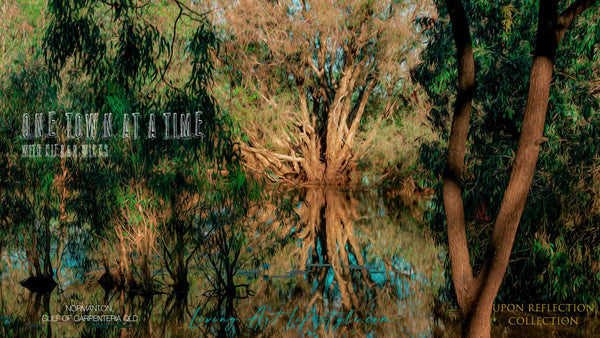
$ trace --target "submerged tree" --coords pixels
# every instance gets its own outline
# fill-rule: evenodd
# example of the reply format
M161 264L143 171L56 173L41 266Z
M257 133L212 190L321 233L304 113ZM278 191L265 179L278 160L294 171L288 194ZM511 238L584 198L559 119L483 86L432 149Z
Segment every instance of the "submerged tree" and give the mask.
M514 5L508 2L499 10L484 3L475 2L464 8L460 0L447 0L446 5L456 46L458 69L458 84L448 144L448 153L443 178L443 198L454 288L459 307L465 320L465 332L472 337L489 336L492 306L504 277L519 224L536 171L536 165L542 144L549 139L544 134L553 70L560 44L575 19L596 1L578 1L560 6L557 0L539 2L539 10L530 2L523 3L527 14L517 20ZM447 109L449 93L441 89L455 77L443 72L436 72L435 64L447 62L440 56L449 51L449 41L439 38L433 41L438 53L430 52L428 63L420 69L421 81L425 82L437 108L432 117L440 118L440 110ZM485 161L473 157L478 155L501 159L500 171L510 171L510 179L501 172L492 179L485 171L481 181L488 184L478 189L489 189L474 196L466 194L477 206L465 209L461 184L464 175L472 175L479 171L477 162ZM473 219L466 211L475 214L474 222L484 229L491 227L486 209L486 201L499 209L480 266L473 265L467 241L467 220ZM535 48L531 66L517 52L528 52L530 44L527 38L535 38ZM476 113L473 119L478 127L471 131L472 144L467 148L468 133L473 107ZM466 149L471 151L469 160L474 162L467 173L463 172ZM521 70L530 66L531 70L528 90ZM537 31L531 30L535 20L531 14L538 10ZM590 46L576 48L593 53L593 41ZM489 21L478 24L480 15L487 16ZM522 124L517 119L520 109L524 110ZM583 101L583 114L592 107ZM513 158L510 148L518 143L516 153ZM503 83L491 74L507 77ZM446 39L448 31L438 25ZM503 197L498 188L506 185ZM475 30L468 24L475 19ZM443 119L437 119L436 123L443 126ZM567 38L567 47L575 48ZM486 85L475 87L478 80ZM554 136L551 130L546 130L548 136ZM579 34L585 33L577 28Z
M413 23L416 19L431 11L430 4L418 1L400 2L348 1L323 2L287 1L240 1L222 11L215 12L225 31L222 56L223 70L229 77L223 96L236 97L230 104L231 111L248 116L242 144L248 166L258 171L271 173L278 177L292 178L306 182L340 184L348 182L356 160L366 152L385 119L397 114L398 110L418 100L408 72L416 63L422 40ZM359 141L357 136L366 115L374 116L371 130Z
M61 263L53 262L54 258L60 255L62 244L57 235L59 226L57 220L66 221L65 201L68 195L64 189L64 176L59 173L64 166L64 161L49 161L43 158L29 158L23 155L21 146L27 144L27 140L14 136L21 131L22 113L42 108L49 110L53 108L52 100L56 94L55 88L48 85L48 75L44 68L28 60L23 62L24 68L9 74L0 81L0 106L3 112L0 116L1 129L0 134L0 204L0 232L4 238L13 238L12 243L7 242L6 246L16 245L25 249L26 266L30 277L20 283L33 292L51 292L56 285L54 268Z
M46 28L44 43L45 60L53 81L60 88L62 99L61 108L69 112L98 113L97 125L103 126L107 118L114 123L112 137L97 135L78 141L88 143L105 143L110 156L105 159L89 159L68 162L68 188L75 192L69 204L77 227L86 228L99 237L117 239L118 262L115 273L110 273L108 258L104 257L106 273L101 282L109 287L113 284L146 295L157 292L159 286L152 273L153 259L159 252L163 254L174 292L184 295L189 291L188 266L195 250L190 240L194 235L195 208L213 194L236 193L235 203L247 203L244 187L248 181L240 180L239 150L231 136L229 118L220 112L207 88L212 79L213 64L212 55L218 44L218 40L204 13L182 1L134 3L130 1L53 1L49 3L50 22ZM187 134L183 133L184 116L195 116L196 112L201 112L202 137L192 137L189 128ZM127 119L133 124L135 113L139 114L139 136L132 128L129 136L124 132ZM230 182L240 190L214 191L216 181ZM156 122L155 136L147 131L155 114ZM168 124L162 120L169 114L173 114ZM168 25L158 25L159 20L169 21ZM188 117L186 125L191 126Z

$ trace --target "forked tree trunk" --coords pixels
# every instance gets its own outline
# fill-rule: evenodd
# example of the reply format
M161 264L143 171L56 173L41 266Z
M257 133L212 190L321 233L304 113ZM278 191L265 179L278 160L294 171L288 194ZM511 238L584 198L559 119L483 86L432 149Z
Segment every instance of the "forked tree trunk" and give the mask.
M528 101L525 108L523 124L511 177L496 219L483 267L475 279L472 273L466 237L464 212L460 182L462 173L472 97L475 86L474 65L468 22L460 0L446 0L447 6L453 27L453 33L457 45L459 77L457 98L451 133L443 187L444 205L447 219L449 247L453 281L459 306L465 322L464 333L470 337L490 337L491 325L490 319L494 300L504 277L518 226L532 181L541 144L544 140L543 135L555 54L557 47L567 28L576 16L592 5L596 0L575 1L561 16L557 14L557 0L547 1L540 3L536 51L529 81Z

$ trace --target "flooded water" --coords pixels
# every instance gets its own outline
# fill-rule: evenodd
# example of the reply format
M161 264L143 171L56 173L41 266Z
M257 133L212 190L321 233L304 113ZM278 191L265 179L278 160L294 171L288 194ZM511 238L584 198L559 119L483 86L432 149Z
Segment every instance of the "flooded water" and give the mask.
M404 336L427 337L440 330L432 312L437 291L443 283L443 253L421 222L418 207L406 207L397 199L386 198L381 192L352 192L327 189L309 189L279 194L235 217L227 209L214 212L181 231L174 233L153 232L149 227L135 230L122 224L112 238L106 238L85 227L60 232L54 228L49 252L57 286L49 293L32 293L21 284L46 262L42 251L27 247L28 235L41 248L46 244L44 237L25 234L17 244L3 248L2 260L1 306L4 336L113 337L153 337L244 336L284 337L371 336Z
M129 224L115 223L109 227L59 226L57 222L23 229L2 242L2 276L0 286L0 337L414 337L460 337L460 320L455 309L441 298L439 290L445 286L444 266L446 257L444 248L436 244L429 230L422 220L422 214L428 202L404 197L393 197L378 191L351 192L328 189L305 189L270 194L268 198L241 210L225 207L191 208L191 215L166 218L164 211L132 207L143 215L128 214ZM511 320L543 315L526 313L494 312L492 337L594 337L600 326L600 319L592 316L574 318L578 325L510 325ZM155 227L160 217L179 221L159 230ZM55 274L52 279L33 279L49 269Z

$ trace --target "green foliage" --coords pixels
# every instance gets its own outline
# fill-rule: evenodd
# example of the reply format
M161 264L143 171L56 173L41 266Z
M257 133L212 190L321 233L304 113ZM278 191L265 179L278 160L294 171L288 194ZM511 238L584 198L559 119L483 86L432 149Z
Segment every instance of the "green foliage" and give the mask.
M212 83L213 64L212 57L217 52L219 41L210 24L203 16L178 3L168 4L149 3L139 6L128 1L57 1L48 2L48 20L43 37L32 39L41 43L23 62L9 60L11 71L1 78L0 182L2 238L18 238L17 247L33 246L39 254L27 252L29 262L52 272L51 257L70 259L82 268L90 265L83 257L91 256L84 251L92 249L87 242L91 236L120 241L127 249L134 266L129 267L143 278L145 266L133 259L165 249L165 264L174 265L178 257L185 257L185 265L169 271L173 278L187 278L187 265L198 244L191 239L198 235L195 223L201 204L207 203L210 209L234 209L229 218L242 218L250 200L258 198L263 192L255 182L248 181L241 167L239 150L232 136L232 120L218 108L207 87ZM72 143L66 137L64 113L98 113L101 131L103 114L112 114L114 136L109 138L80 139L79 144L107 144L108 158L65 159L41 157L21 158L21 144L32 143L20 137L22 114L57 111L58 137L35 140L43 145L47 143ZM162 113L192 113L201 111L203 137L165 140ZM140 112L140 139L121 137L123 116ZM147 139L149 114L155 114L158 125L156 139ZM156 18L166 14L173 21L165 29ZM223 227L233 225L222 220ZM50 242L64 245L46 246Z
M51 110L55 108L56 88L48 83L49 75L44 67L25 60L20 71L8 74L0 83L0 108L4 113L0 115L0 186L0 228L1 234L0 245L20 245L28 248L32 243L39 244L30 248L29 261L29 271L36 276L52 273L52 267L45 263L49 255L46 249L46 244L51 242L56 234L55 220L59 212L59 198L53 182L59 169L58 163L42 158L29 159L21 157L21 145L26 141L14 136L21 132L21 115L15 112L29 112L39 109ZM15 239L12 243L5 240L10 238Z
M549 140L543 144L530 193L519 227L507 274L499 294L500 301L564 301L597 302L600 295L598 279L598 254L600 250L597 227L600 221L600 201L598 173L600 148L598 136L600 102L598 98L600 31L600 12L597 7L585 12L572 24L558 49L544 134ZM483 0L465 4L473 42L477 83L467 147L463 185L469 244L476 270L479 265L508 181L520 132L527 91L537 24L537 1L503 1L493 6ZM429 118L444 140L448 137L457 73L455 49L450 24L444 19L432 23L426 34L432 39L422 56L424 62L417 70L415 75L427 91L434 105ZM441 191L441 178L445 148L443 144L429 144L422 148L422 162L432 172L430 183L438 188L430 220L432 227L442 235L445 231ZM442 2L438 2L439 17L446 18L446 8ZM562 9L569 5L563 2Z

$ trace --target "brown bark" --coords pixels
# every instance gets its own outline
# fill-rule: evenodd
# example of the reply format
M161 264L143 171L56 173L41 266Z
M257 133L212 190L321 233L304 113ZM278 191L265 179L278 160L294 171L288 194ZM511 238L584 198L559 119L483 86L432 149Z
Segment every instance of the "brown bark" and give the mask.
M471 301L468 296L468 292L473 281L472 269L469 260L469 255L466 236L464 210L460 183L462 175L473 93L475 88L475 74L473 53L467 18L463 8L459 0L447 0L446 2L452 23L453 33L457 46L458 78L457 98L449 142L449 146L443 185L443 196L446 214L449 245L449 254L451 261L453 282L456 290L457 301L464 317L469 310Z
M459 74L457 99L449 143L448 157L444 177L443 188L444 203L448 227L449 251L452 267L453 281L459 306L465 321L465 334L470 337L489 337L491 332L490 317L494 300L504 277L518 226L532 182L543 134L552 75L555 52L567 28L575 17L593 4L594 0L575 1L561 16L557 15L557 0L549 1L540 4L536 51L530 77L528 98L524 114L523 126L509 183L496 219L483 267L475 279L472 273L466 238L464 211L460 185L474 84L473 56L467 20L464 10L459 0L446 0L453 28L454 37L457 45Z
M488 250L488 256L479 277L483 280L478 290L472 290L476 299L476 304L468 319L468 336L473 337L490 336L490 318L494 300L504 277L521 215L523 211L534 173L540 147L538 140L542 139L552 72L552 60L545 56L539 56L535 58L530 77L529 95L524 117L523 126L514 165L508 187L505 192L499 213L497 217Z
M223 44L227 57L222 59L230 67L243 74L239 92L259 95L259 100L232 100L232 111L239 109L240 103L258 114L265 114L278 128L265 128L260 118L244 125L247 136L241 149L247 168L274 181L285 181L309 185L343 185L349 183L357 160L367 147L357 151L356 143L362 144L360 125L366 112L393 110L376 107L387 97L389 106L398 101L390 99L401 96L398 84L402 83L403 91L407 90L410 80L406 71L416 59L411 56L421 45L420 33L414 34L412 24L416 17L429 11L431 4L411 1L382 6L369 2L358 5L352 2L313 2L306 8L297 8L292 16L284 3L254 0L239 2L225 10L224 28L232 33L235 39L225 39ZM250 52L239 46L262 46ZM238 86L237 75L234 81L230 81L231 89ZM283 78L282 74L293 75L293 82ZM237 89L229 92L234 97ZM283 88L291 90L284 95Z

